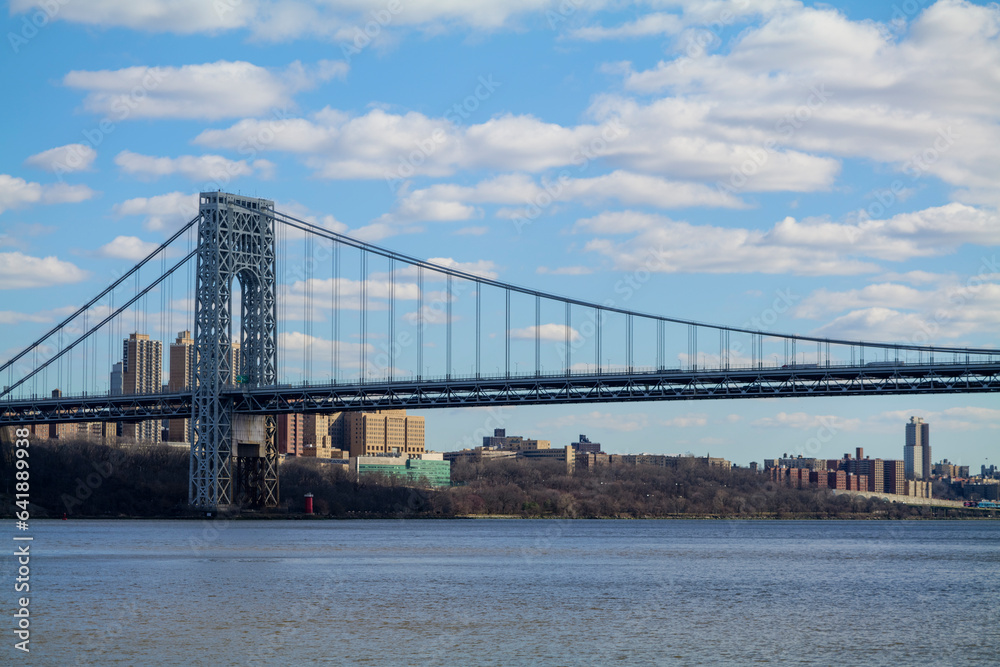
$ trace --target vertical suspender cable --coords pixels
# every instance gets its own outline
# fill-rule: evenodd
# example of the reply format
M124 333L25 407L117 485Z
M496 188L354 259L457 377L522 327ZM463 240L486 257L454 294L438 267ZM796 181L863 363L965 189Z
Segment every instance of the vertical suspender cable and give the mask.
M599 308L595 308L595 338L596 342L595 347L595 366L597 374L600 375L602 371L601 358L602 334L602 326L603 312Z
M360 288L361 309L360 314L360 332L361 346L360 353L361 381L366 382L369 374L367 348L368 322L368 254L364 249L360 249L360 268L361 281Z
M424 370L423 363L423 352L424 348L423 339L424 330L426 325L424 308L423 303L424 294L423 283L423 266L418 264L417 269L418 295L417 322L417 364L416 375L417 379L421 379Z
M453 286L453 276L449 273L446 278L446 378L450 380L452 372L452 316Z
M394 258L390 257L389 286L389 322L388 351L388 367L386 375L391 382L393 378L395 339L395 332L394 328L395 322L395 281L394 277L395 273L395 262Z
M571 335L570 337L572 319L571 318L571 304L567 301L565 304L565 317L564 342L566 353L565 375L570 375L572 367L571 342Z
M476 282L476 338L475 361L476 365L475 370L475 376L478 380L481 375L481 299L482 283Z
M536 378L540 373L540 330L541 326L540 317L540 312L541 308L540 303L540 296L536 294L535 299L535 374Z
M511 319L510 306L510 290L506 288L505 293L505 373L505 377L510 378L510 323Z

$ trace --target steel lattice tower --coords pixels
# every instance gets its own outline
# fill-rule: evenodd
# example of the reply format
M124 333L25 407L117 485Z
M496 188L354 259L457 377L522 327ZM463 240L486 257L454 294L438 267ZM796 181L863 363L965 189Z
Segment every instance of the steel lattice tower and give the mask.
M237 503L273 507L278 501L276 430L274 417L239 415L233 412L233 400L224 393L228 390L276 384L277 351L275 222L273 201L216 192L201 194L195 303L195 377L191 441L189 504L202 509L224 508ZM233 354L232 292L234 279L239 281L242 296L238 354Z

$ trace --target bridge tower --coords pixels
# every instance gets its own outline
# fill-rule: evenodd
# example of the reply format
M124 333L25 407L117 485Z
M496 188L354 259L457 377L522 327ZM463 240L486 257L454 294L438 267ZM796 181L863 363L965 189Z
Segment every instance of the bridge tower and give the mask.
M277 352L275 223L273 201L210 191L200 196L195 304L195 382L190 439L192 443L190 459L189 503L196 508L211 510L238 504L274 507L278 502L277 451L275 417L234 414L232 393L236 389L276 384ZM240 330L234 340L232 300L234 280L238 281L241 293Z

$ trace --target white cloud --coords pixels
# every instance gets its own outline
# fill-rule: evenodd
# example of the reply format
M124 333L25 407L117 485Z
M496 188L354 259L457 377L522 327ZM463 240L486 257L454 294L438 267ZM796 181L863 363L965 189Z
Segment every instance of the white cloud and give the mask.
M976 335L983 336L992 343L996 331L1000 330L1000 273L982 273L962 281L952 276L926 289L893 283L878 283L855 289L840 291L821 289L814 291L799 303L792 312L797 317L816 319L834 318L812 332L821 336L855 339L871 339L903 341L921 344Z
M562 342L566 341L568 334L570 342L575 342L583 339L581 335L577 330L562 324L547 323L537 327L533 325L523 328L515 329L511 329L509 333L511 338L516 339L527 339L534 340L537 334L540 340Z
M355 343L340 341L333 341L319 337L306 335L300 331L281 332L278 337L278 347L284 360L291 364L301 364L304 358L304 352L308 351L311 359L315 366L317 375L321 377L326 371L336 352L341 369L347 368L356 369L360 368L360 355L363 347L366 354L372 354L376 348L370 343Z
M62 20L105 28L122 27L145 31L187 34L203 32L211 33L246 26L260 8L260 3L253 0L220 4L208 3L198 0L92 0L86 3L60 3L57 11L50 13L53 19ZM45 10L49 5L42 0L11 0L10 9L12 14L26 13L36 8Z
M835 431L854 431L861 425L861 418L846 418L835 415L818 415L801 412L792 413L780 412L773 417L767 417L754 420L750 425L763 428L800 429L825 429Z
M458 271L493 280L499 278L496 265L492 260L479 260L472 262L462 262L450 257L433 257L426 260L428 264ZM432 282L442 282L447 278L445 273L425 268L423 272L423 279L425 283ZM415 279L418 272L416 266L405 266L396 270L395 275L397 280L404 278ZM384 279L388 278L388 273L372 273L370 277L374 279Z
M326 229L336 233L343 233L348 230L348 226L344 223L338 220L332 215L315 213L305 206L295 201L290 201L286 202L275 202L275 211Z
M68 306L59 308L31 313L25 313L13 311L0 311L0 325L16 325L23 322L40 323L54 322L58 318L63 318L73 313L77 310L77 306Z
M79 282L85 280L88 274L73 264L51 256L42 258L26 255L20 252L0 253L0 289L15 289L47 286Z
M763 151L750 136L736 141L723 136L708 137L692 131L690 115L709 113L705 104L688 110L683 103L668 101L642 108L631 102L606 98L591 111L602 122L565 127L530 116L506 114L475 125L459 127L457 114L434 119L419 113L393 114L379 108L357 117L328 107L308 118L282 120L281 131L266 135L273 138L261 148L307 154L306 164L321 178L386 180L395 190L414 176L442 177L473 169L484 169L535 173L563 166L566 176L580 176L598 162L660 177L667 176L685 181L728 182L734 170L749 162L754 177L741 185L740 191L809 190L828 189L839 172L839 161L789 150ZM235 149L246 145L250 138L263 136L273 121L245 119L228 128L204 130L194 142L213 148Z
M52 18L105 28L124 27L148 32L199 33L213 34L224 31L241 29L250 31L257 40L282 41L309 36L315 36L350 44L368 23L375 23L379 30L376 36L383 39L383 33L409 28L432 34L452 29L492 31L514 26L519 18L548 11L559 13L561 0L481 0L471 3L460 0L411 0L396 3L383 0L353 0L349 2L325 2L321 0L303 0L293 3L270 0L244 0L240 2L206 3L199 0L91 0L82 6L72 3L62 4ZM12 0L11 13L23 13L37 7L46 8L44 0ZM573 12L591 8L573 5ZM596 9L603 5L602 1L590 4Z
M865 259L881 259L895 261L953 253L964 244L988 246L1000 243L1000 218L996 212L955 203L900 215L885 220L865 220L855 223L837 223L814 219L798 221L788 216L768 230L719 227L678 222L662 216L631 211L609 212L577 222L573 230L604 236L634 234L632 238L622 242L600 237L587 242L585 249L610 257L620 268L644 267L648 270L670 273L679 272L736 273L740 272L789 273L804 275L849 275L876 271L878 267Z
M555 428L578 427L594 430L606 430L622 432L632 432L646 428L649 424L649 416L643 413L614 414L595 411L589 413L569 415L539 422L538 426L544 428Z
M586 266L568 266L564 267L550 268L543 266L539 266L535 271L540 274L557 275L587 275L593 272L593 268Z
M48 184L41 184L5 174L0 174L0 213L10 209L19 208L33 204L40 204L77 203L92 198L96 193L84 185L69 185L64 183Z
M49 149L31 156L24 161L26 165L39 168L47 171L60 174L87 170L92 166L97 154L93 148L84 144L75 143Z
M199 209L199 193L187 194L175 191L170 193L147 198L141 197L127 200L113 207L114 214L119 217L141 215L146 216L144 225L147 230L154 231L167 231L178 228L198 215Z
M553 183L543 180L540 184L522 174L507 174L469 186L438 184L408 193L399 200L392 211L376 219L370 227L377 227L382 237L405 231L406 226L416 222L451 222L480 217L484 214L478 205L489 204L514 205L518 208L500 210L497 215L530 221L544 214L554 202L573 201L596 207L610 201L617 201L628 205L679 208L697 206L740 208L744 206L740 200L702 184L671 181L656 177L620 171L591 178L561 178Z
M158 243L144 241L134 236L118 236L110 242L100 247L95 254L102 257L132 260L140 260L146 257L154 250L159 247Z
M679 428L700 427L708 425L708 419L707 415L699 413L693 413L682 415L658 422L663 426L671 428Z
M160 177L176 174L195 181L214 181L227 185L233 178L255 174L266 179L273 172L274 164L266 160L259 160L249 163L245 160L233 161L218 155L180 156L175 158L148 156L124 150L115 157L115 163L124 173L146 180L155 180Z
M282 71L269 70L244 61L216 61L218 62L174 67L133 67L117 70L86 71L75 70L68 73L63 81L66 86L87 91L83 108L119 122L128 118L158 118L215 119L245 116L265 116L291 107L294 93L316 87L320 83L346 75L347 65L341 62L323 61L309 68L296 61Z
M1000 204L1000 167L991 154L1000 137L997 121L1000 97L994 73L1000 63L1000 9L954 0L941 0L925 8L898 38L885 26L872 21L853 21L831 8L790 6L768 15L762 24L748 27L717 53L711 53L720 43L661 62L651 69L635 71L626 63L623 67L626 90L644 94L669 92L673 97L649 105L678 108L666 121L689 120L689 131L700 137L716 137L763 147L769 140L777 149L867 159L891 165L901 173L900 185L908 188L928 174L960 188L954 195L967 203ZM973 63L959 54L977 53Z
M683 23L680 17L674 14L658 13L652 13L641 17L631 22L612 28L607 28L600 26L587 26L572 30L567 34L570 38L588 41L597 41L613 39L629 39L633 38L666 35L674 35L680 32L683 27Z

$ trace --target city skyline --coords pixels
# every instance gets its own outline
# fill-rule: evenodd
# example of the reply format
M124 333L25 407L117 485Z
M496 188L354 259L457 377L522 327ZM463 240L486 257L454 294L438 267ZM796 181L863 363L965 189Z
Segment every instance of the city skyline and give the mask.
M956 345L995 346L1000 314L997 196L981 146L995 145L996 91L984 77L990 69L941 60L941 74L882 83L875 75L964 47L969 40L995 61L997 11L972 3L940 2L905 16L853 2L826 9L793 3L723 20L688 7L680 12L617 13L580 8L566 17L540 2L538 11L497 10L489 21L464 14L392 15L368 45L354 40L375 14L326 17L330 33L318 36L291 18L285 35L263 40L252 17L215 25L212 13L148 24L141 16L62 9L23 43L10 44L21 108L4 110L11 136L0 163L3 357L22 347L189 218L185 203L208 185L275 198L284 210L415 256L446 259L508 281L573 296L611 299L639 310L739 326L745 323L785 332ZM478 409L425 411L429 440L458 445L501 416L507 429L566 444L582 432L623 452L712 453L745 465L778 450L832 458L858 443L874 455L898 458L901 424L913 414L934 423L937 458L988 465L997 442L1000 412L990 396L928 396L503 408L497 417ZM792 40L813 55L793 67L781 56L783 39ZM874 75L866 91L836 75L837 68ZM752 75L772 69L794 84L779 88L766 76L755 95ZM112 31L124 56L89 48ZM224 103L218 95L237 76L246 83L243 93ZM146 332L166 347L184 326ZM21 36L24 11L8 18L10 33ZM946 83L960 74L976 91ZM421 66L441 76L407 77ZM75 57L40 59L42 51ZM257 148L236 140L260 137ZM839 46L820 37L841 34ZM649 265L644 249L660 252ZM469 57L442 59L457 49Z

